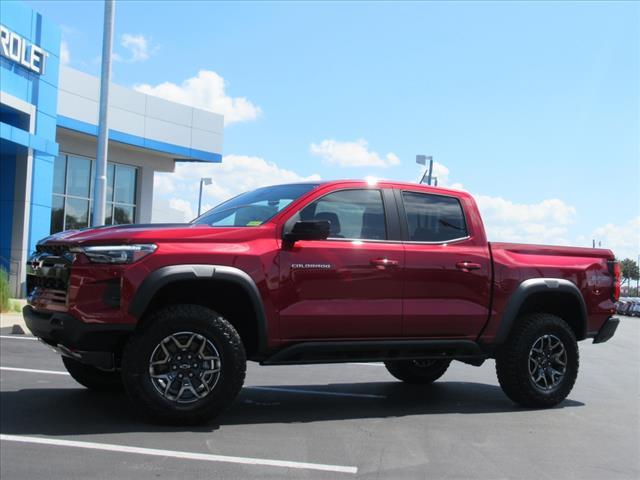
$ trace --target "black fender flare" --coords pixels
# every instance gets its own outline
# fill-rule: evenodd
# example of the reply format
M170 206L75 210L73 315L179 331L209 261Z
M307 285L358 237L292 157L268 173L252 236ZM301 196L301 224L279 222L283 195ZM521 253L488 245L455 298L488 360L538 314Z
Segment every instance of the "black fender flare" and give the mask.
M188 280L218 280L231 282L239 286L247 293L257 317L258 331L258 346L260 354L267 351L267 319L261 297L257 287L252 278L244 271L234 267L217 265L197 264L186 264L184 265L174 265L162 267L150 273L139 286L129 306L128 311L133 317L140 319L154 296L160 289L171 283Z
M510 296L503 314L495 337L493 343L497 344L501 344L505 342L515 322L520 308L529 297L540 292L559 292L569 294L575 297L579 306L579 310L581 330L578 336L579 339L586 337L587 331L587 310L584 298L576 285L570 281L565 279L547 278L536 278L523 281Z

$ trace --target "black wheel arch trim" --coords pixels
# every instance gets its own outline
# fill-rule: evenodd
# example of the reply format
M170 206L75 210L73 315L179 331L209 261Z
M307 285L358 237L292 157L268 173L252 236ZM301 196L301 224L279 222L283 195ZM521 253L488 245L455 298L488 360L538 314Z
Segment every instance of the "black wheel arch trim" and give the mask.
M569 280L552 278L535 278L523 281L510 296L503 314L495 337L492 343L497 344L501 344L505 342L516 320L519 311L526 300L533 295L541 292L546 293L553 293L558 292L571 295L576 299L579 306L579 319L580 330L577 336L579 340L587 337L587 308L583 297L577 286Z
M261 354L267 351L267 319L261 297L257 287L252 278L244 271L234 267L217 265L197 264L186 264L184 265L175 265L162 267L152 272L146 277L138 288L129 306L128 311L134 317L140 319L154 296L162 288L172 283L188 280L219 280L234 283L242 288L247 293L257 317L258 331L258 349Z

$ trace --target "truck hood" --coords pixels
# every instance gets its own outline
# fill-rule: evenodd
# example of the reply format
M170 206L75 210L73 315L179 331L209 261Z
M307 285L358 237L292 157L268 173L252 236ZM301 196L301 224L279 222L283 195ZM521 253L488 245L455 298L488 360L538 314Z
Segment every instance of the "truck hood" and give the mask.
M231 242L244 241L264 235L265 226L247 227L215 227L199 224L129 224L123 225L95 227L76 230L69 230L54 234L39 241L37 245L61 245L72 246L76 245L149 243L210 241Z

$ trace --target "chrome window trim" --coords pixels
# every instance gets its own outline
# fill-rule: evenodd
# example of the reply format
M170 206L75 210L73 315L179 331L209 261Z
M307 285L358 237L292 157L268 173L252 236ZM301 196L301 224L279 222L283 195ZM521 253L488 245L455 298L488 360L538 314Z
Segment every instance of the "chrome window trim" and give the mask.
M469 234L466 236L457 238L445 241L406 241L402 243L411 244L419 244L438 245L442 245L446 244L457 243L468 240L472 238Z
M354 238L343 238L329 237L324 240L315 240L318 241L331 241L373 243L385 243L421 245L421 244L428 245L444 245L453 243L457 243L468 240L472 238L472 237L468 235L464 237L461 237L446 241L413 241L391 240L362 239Z

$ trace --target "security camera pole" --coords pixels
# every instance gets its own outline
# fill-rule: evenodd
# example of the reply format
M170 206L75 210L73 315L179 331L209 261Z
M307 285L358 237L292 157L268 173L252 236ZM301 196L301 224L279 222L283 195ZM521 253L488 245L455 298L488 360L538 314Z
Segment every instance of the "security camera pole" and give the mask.
M425 171L419 183L422 184L427 176L427 185L431 185L432 180L433 166L433 157L424 155L416 155L416 164L426 165L427 159L429 162L429 167Z
M203 184L208 185L212 184L212 180L209 176L205 178L201 178L200 181L199 197L198 206L198 217L200 216L201 212L202 194L203 188Z
M96 172L94 189L92 226L100 226L105 224L106 185L108 148L108 116L109 90L111 74L111 56L113 40L113 31L115 7L115 0L105 0L102 55L100 94L98 134L96 161Z

